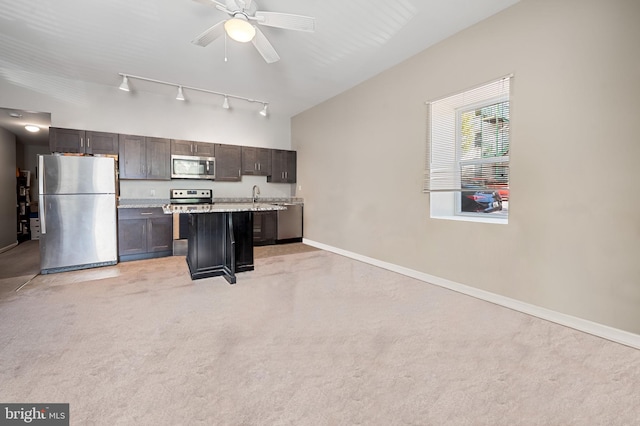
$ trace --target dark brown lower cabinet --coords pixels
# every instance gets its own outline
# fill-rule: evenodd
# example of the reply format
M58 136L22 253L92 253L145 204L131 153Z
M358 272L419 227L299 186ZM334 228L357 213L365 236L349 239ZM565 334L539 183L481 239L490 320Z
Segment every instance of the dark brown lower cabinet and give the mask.
M189 267L191 278L196 279L218 276L223 276L231 285L236 282L236 273L253 270L253 217L252 212L217 212L215 213L198 213L190 214L189 221L188 250L186 260Z
M171 215L165 215L161 208L119 208L118 213L118 245L119 261L123 262L127 261L172 256L173 221Z

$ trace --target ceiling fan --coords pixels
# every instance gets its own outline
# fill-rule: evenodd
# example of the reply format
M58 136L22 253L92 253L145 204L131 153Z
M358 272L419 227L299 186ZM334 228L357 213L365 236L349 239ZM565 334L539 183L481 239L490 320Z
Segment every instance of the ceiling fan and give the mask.
M247 42L251 41L267 63L277 62L280 58L276 51L260 29L251 22L261 25L291 30L313 32L315 28L315 18L305 16L275 12L260 11L255 1L251 0L227 0L223 3L215 0L193 0L201 3L211 5L228 14L231 18L220 22L211 27L195 38L192 43L204 47L226 33L232 39L241 42Z

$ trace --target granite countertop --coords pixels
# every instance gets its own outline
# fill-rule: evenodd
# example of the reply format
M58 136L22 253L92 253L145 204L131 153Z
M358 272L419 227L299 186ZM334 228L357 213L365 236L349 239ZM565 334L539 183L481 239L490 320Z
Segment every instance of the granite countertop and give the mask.
M303 199L298 197L258 197L258 203L284 203L303 204ZM251 203L253 202L251 197L237 197L233 198L229 197L222 197L220 198L214 198L214 203Z
M178 205L166 204L162 206L164 214L183 213L209 213L232 212L265 211L286 210L286 206L266 203L227 203L205 204L190 204Z
M162 208L171 203L170 199L119 199L117 208ZM246 204L253 204L251 197L240 197L234 198L226 197L224 198L214 198L214 205L218 205L222 204L227 206L219 206L220 208L225 207L232 210L226 211L259 211L259 209L255 210L249 210ZM279 197L280 198L260 197L255 205L268 205L282 203L303 204L303 199L295 197L291 198ZM281 210L279 209L269 209L272 210Z
M152 208L157 207L161 208L162 206L170 203L170 199L119 199L117 207L120 208Z

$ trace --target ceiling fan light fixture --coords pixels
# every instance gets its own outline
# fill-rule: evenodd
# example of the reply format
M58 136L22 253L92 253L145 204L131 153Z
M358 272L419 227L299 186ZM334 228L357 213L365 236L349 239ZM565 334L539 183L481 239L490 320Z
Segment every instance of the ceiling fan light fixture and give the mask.
M176 98L176 100L184 101L185 99L183 92L183 90L182 86L179 86L178 88L178 92Z
M225 109L230 109L230 105L227 96L224 96L224 99L222 107Z
M224 27L226 32L229 37L236 41L244 43L251 41L255 37L256 31L254 27L247 19L244 15L239 14L225 22Z
M25 125L25 129L30 132L34 133L39 131L41 129L37 126L33 125Z
M119 89L124 91L129 92L130 90L130 88L128 82L128 77L125 75L123 75L123 79L121 85L120 83Z
M262 104L264 105L262 110L258 113L262 116L265 117L267 117L268 113L268 104Z

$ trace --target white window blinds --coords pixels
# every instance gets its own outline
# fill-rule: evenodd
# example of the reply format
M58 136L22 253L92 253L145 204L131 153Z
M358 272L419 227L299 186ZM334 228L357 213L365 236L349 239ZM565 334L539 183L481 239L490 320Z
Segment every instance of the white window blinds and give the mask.
M479 87L428 103L427 153L424 192L445 192L460 191L466 188L480 190L492 188L508 189L509 182L510 102L510 91L511 75Z

